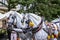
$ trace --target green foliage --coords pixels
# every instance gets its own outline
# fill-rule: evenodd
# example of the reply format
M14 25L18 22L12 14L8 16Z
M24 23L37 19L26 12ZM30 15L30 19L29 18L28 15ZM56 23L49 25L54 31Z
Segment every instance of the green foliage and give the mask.
M0 29L0 34L5 34L7 31L4 29Z
M36 1L34 0L19 0L18 4L19 3L23 5L26 6L27 6L32 3Z
M60 0L36 0L34 4L34 8L33 6L32 9L34 12L39 12L42 13L38 15L43 15L44 16L46 20L50 21L58 17L57 15L60 15Z
M14 7L18 4L24 5L22 6L27 6L27 8L26 12L30 12L34 13L37 12L37 14L40 13L42 13L38 15L43 15L44 16L46 20L50 21L58 17L56 16L59 15L60 15L60 0L8 0L8 8L9 10L13 8L16 8ZM30 4L34 5L29 9L28 8ZM19 12L22 13L20 12L24 12L24 10L20 10ZM2 4L3 4L3 3L2 2ZM4 3L4 5L5 5L5 4Z

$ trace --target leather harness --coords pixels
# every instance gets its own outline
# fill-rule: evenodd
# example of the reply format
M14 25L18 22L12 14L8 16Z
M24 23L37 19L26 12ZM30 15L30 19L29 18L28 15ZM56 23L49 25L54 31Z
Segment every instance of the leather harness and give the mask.
M37 28L36 29L36 30L31 31L34 33L35 33L39 31L40 29L41 31L43 20L42 18L40 23L39 23Z

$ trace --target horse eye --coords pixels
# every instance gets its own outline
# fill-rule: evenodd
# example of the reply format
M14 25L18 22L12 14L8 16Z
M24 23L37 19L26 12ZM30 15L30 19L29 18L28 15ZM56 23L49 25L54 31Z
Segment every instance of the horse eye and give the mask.
M14 17L11 18L14 19Z

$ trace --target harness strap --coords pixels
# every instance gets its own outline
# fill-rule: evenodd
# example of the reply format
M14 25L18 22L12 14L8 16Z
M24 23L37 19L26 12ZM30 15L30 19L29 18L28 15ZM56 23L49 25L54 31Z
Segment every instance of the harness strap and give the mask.
M41 31L43 19L41 19L41 21L38 25L38 26L35 31L32 32L35 33L39 31L40 29Z

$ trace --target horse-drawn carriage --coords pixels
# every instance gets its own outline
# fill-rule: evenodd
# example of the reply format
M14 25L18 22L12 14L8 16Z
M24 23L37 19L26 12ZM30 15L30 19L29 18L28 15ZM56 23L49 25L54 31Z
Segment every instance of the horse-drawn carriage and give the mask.
M19 14L18 12L14 11L11 11L7 13L5 14L4 14L8 20L7 19L8 29L10 31L14 31L14 33L18 33L19 35L18 36L23 40L29 40L27 39L32 40L33 37L35 40L47 40L48 34L46 30L47 30L46 28L48 27L46 26L44 21L43 18L32 13L28 13L24 14L25 13ZM4 27L5 27L5 26L4 25ZM52 27L52 26L51 25L51 27ZM45 30L44 31L44 29L45 29ZM49 32L50 31L48 31L48 32ZM34 33L33 34L33 32L34 32ZM13 38L12 37L12 39L13 39Z
M14 31L19 34L19 36L21 39L23 39L23 40L27 40L28 38L30 38L30 40L31 40L32 37L31 35L33 35L34 36L35 40L47 40L47 35L48 35L48 33L47 34L45 30L42 30L47 28L45 27L46 25L44 25L45 23L44 23L44 20L42 20L43 18L32 13L26 13L25 15L24 13L20 14L18 12L15 11L11 11L7 13L5 15L8 18L8 23L7 23L10 26L10 30L8 26L9 31L11 30L11 31ZM32 32L33 29L35 32L34 34ZM16 25L17 28L14 28L15 26L14 25ZM31 30L30 28L32 28ZM28 28L26 29L26 28ZM29 34L31 34L29 35ZM14 26L14 27L13 27ZM43 37L44 37L44 38Z

